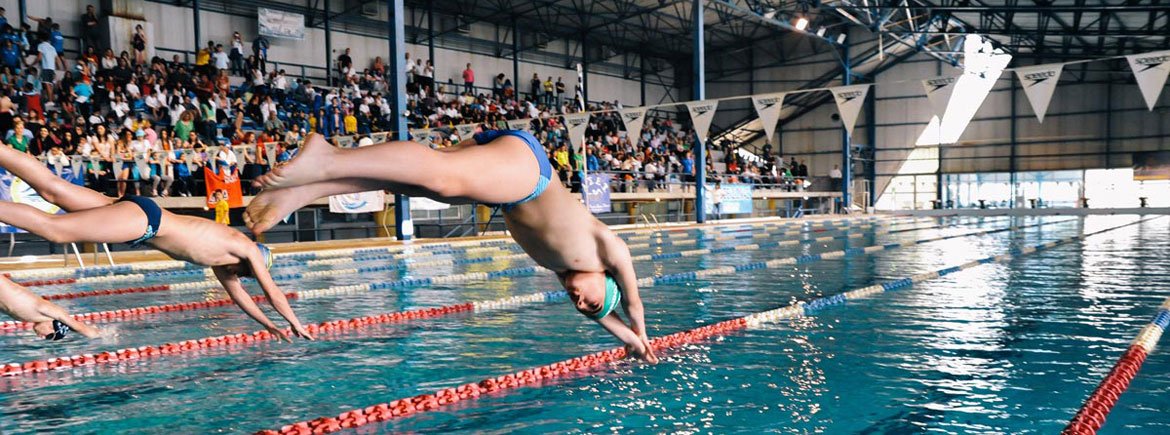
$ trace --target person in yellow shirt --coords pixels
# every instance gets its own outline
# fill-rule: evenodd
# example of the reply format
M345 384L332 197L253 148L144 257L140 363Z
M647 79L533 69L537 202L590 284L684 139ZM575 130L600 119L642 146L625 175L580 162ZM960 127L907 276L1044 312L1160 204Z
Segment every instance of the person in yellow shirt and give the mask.
M230 207L228 199L228 192L222 189L214 193L216 201L215 208L216 215L215 218L215 222L222 224L226 226L230 226Z
M554 101L554 84L550 75L543 83L543 92L544 99L543 103L547 106L551 107Z
M197 51L195 65L202 67L208 65L210 62L210 52L206 48L202 48Z
M346 114L343 120L345 133L351 135L357 133L357 119L355 115L351 112Z
M553 157L556 164L559 170L568 170L569 166L569 159L567 147L564 145L560 145L554 152Z

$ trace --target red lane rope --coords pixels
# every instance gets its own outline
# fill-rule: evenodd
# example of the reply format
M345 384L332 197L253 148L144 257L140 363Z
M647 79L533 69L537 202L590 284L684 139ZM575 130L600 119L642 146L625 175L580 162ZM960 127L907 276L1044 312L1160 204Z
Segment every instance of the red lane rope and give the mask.
M16 283L22 286L27 287L47 286L54 285L71 284L76 282L77 278L62 278L60 279L39 280L20 282ZM11 274L4 274L5 278L10 278Z
M262 330L250 334L246 333L224 335L164 344L155 346L151 345L103 352L96 354L85 354L8 364L0 368L0 376L13 376L79 367L113 364L119 361L158 357L232 345L256 343L272 340L277 337L266 330ZM474 310L473 302L442 307L419 309L310 324L305 327L308 332L315 335L358 329L380 324L396 323L442 316L455 313L470 312ZM264 301L263 296L256 296L257 301ZM292 333L286 328L284 333Z
M113 310L78 314L71 317L80 321L90 321L109 322L115 320L141 317L153 314L201 310L233 305L233 301L229 298L206 301L200 301ZM0 322L0 332L7 331L31 329L32 323L20 321ZM264 302L268 300L263 296L251 296L255 302ZM299 295L295 292L285 293L287 299L296 299Z
M322 417L312 420L299 422L283 426L279 431L269 430L257 432L262 435L330 433L434 410L466 400L472 400L484 395L517 388L547 380L585 372L597 367L623 359L627 355L623 347L558 362L455 387L344 412L334 417ZM747 319L739 318L656 338L649 343L656 350L670 348L747 328Z
M1070 435L1095 434L1103 425L1107 416L1113 408L1121 394L1126 390L1148 355L1145 349L1138 345L1131 345L1114 366L1110 372L1089 397L1061 434Z
M137 287L91 290L82 292L43 295L42 298L48 300L64 300L100 296L130 294L158 292L170 290L171 285L160 284L160 285Z

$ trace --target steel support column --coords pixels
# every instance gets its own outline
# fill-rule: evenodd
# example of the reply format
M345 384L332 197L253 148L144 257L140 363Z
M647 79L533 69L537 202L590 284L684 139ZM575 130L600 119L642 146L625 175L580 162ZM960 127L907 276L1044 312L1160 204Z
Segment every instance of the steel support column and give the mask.
M19 0L18 4L19 20L19 24L26 24L27 11L27 7L26 0ZM197 36L196 41L198 41L198 31L195 32ZM196 10L198 10L197 7L197 0L195 0ZM18 28L21 26L17 25L13 26ZM198 42L195 43L198 45Z
M693 83L692 100L705 100L705 78L704 15L704 0L692 0L693 38ZM704 191L706 184L706 138L698 135L696 131L695 161L694 166L696 183L695 196L695 204L696 222L701 223L706 221Z
M435 33L434 29L435 25L434 16L434 1L429 1L427 8L427 25L428 51L429 59L433 68L437 70L438 65L435 58ZM432 92L437 92L438 84L433 84Z
M749 49L747 53L748 71L748 78L747 82L748 86L748 95L754 95L755 93L754 56L755 50Z
M332 45L330 15L331 15L330 6L330 0L322 0L324 11L323 17L324 37L326 57L325 61L326 75L327 77L326 82L327 86L333 86L333 62L332 58L333 54Z
M519 70L519 57L518 59L520 48L519 27L515 17L512 18L512 60L514 95L517 100L521 100L520 96L521 84L519 79L520 75Z
M640 72L640 105L644 107L647 105L646 92L646 66L645 57L639 54Z
M1106 96L1107 100L1106 104L1107 108L1105 115L1106 119L1105 132L1105 157L1104 166L1107 170L1112 168L1112 147L1113 131L1112 120L1114 87L1111 79L1107 84L1107 91Z
M1010 94L1010 145L1009 168L1009 181L1011 188L1011 196L1010 200L1011 208L1015 208L1017 205L1016 200L1018 195L1017 158L1018 133L1017 122L1018 108L1017 110L1018 94L1018 88L1014 73L1011 80L1012 86Z
M586 34L582 34L580 39L581 43L580 48L582 55L582 76L582 81L580 84L582 91L582 107L588 109L589 93L589 86L587 86L589 75L589 67L590 67L588 55L588 42Z
M389 60L391 69L389 84L392 93L393 139L400 141L409 140L406 112L405 59L405 41L404 20L405 16L403 0L386 0L390 17L388 23ZM401 240L410 240L414 233L413 221L411 219L409 197L399 194L395 194L395 217L396 239Z
M865 176L868 183L867 189L868 197L868 202L864 205L872 207L876 204L876 163L877 143L876 94L875 90L871 89L867 96L866 105L865 105L867 125L867 139L869 143L870 154L863 164ZM876 84L877 78L875 74L871 79Z
M200 4L199 0L192 0L192 26L194 37L194 45L196 54L201 47L201 43L202 37L201 38L200 13ZM25 0L21 0L21 11L22 15L21 20L23 22L25 14L24 9Z
M851 132L843 129L842 136L841 191L842 192L841 203L842 208L847 211L851 204L850 190L852 179L851 152ZM852 67L849 45L843 45L841 55L843 67L843 84L847 86L853 84ZM869 93L873 93L872 88Z

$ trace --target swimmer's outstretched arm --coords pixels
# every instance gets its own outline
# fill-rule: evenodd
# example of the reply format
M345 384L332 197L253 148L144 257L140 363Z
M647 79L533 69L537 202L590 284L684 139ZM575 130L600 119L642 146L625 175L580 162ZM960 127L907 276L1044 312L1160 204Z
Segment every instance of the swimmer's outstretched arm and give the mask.
M57 305L38 297L38 310L41 315L59 321L67 326L74 331L88 338L98 338L101 334L99 330L83 322L77 320L70 315L62 308Z
M603 320L616 319L621 327L618 331L615 331L617 325L609 326L602 322L603 326L626 344L628 348L631 346L644 348L643 355L638 355L650 363L657 363L657 358L649 342L644 317L644 309L637 284L637 279L627 245L620 239L610 233L603 236L605 253L604 261L608 272L612 275L619 285L622 292L622 306L630 322L628 328L617 315L612 314ZM624 329L629 331L636 337L634 346L622 336L625 334L620 329Z
M211 268L218 279L233 301L250 317L263 326L271 333L279 337L283 340L291 342L291 340L286 333L276 326L260 309L243 287L236 273L223 266L216 266Z
M0 311L19 321L34 323L42 323L58 320L80 334L89 338L99 337L100 333L97 329L75 319L59 306L38 296L27 289L4 277L0 277Z
M311 340L314 338L304 329L284 294L271 277L270 271L264 267L253 267L253 274L260 285L270 303L282 317L288 321L294 334L299 337ZM249 264L256 265L263 265L265 261L262 254L257 250L248 256Z

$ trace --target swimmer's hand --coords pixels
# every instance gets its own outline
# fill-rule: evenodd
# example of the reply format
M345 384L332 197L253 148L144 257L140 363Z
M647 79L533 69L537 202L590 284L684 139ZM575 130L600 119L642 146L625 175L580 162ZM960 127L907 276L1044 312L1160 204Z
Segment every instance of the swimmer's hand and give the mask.
M267 326L266 328L268 332L277 337L282 341L292 343L292 341L287 332L283 330L278 328L274 325L272 326Z
M625 346L627 355L633 356L643 360L651 364L656 364L660 361L655 354L652 347L647 339L643 335L636 344L628 344Z
M303 326L298 323L295 324L291 324L293 334L298 337L306 339L311 341L315 338L305 330Z

